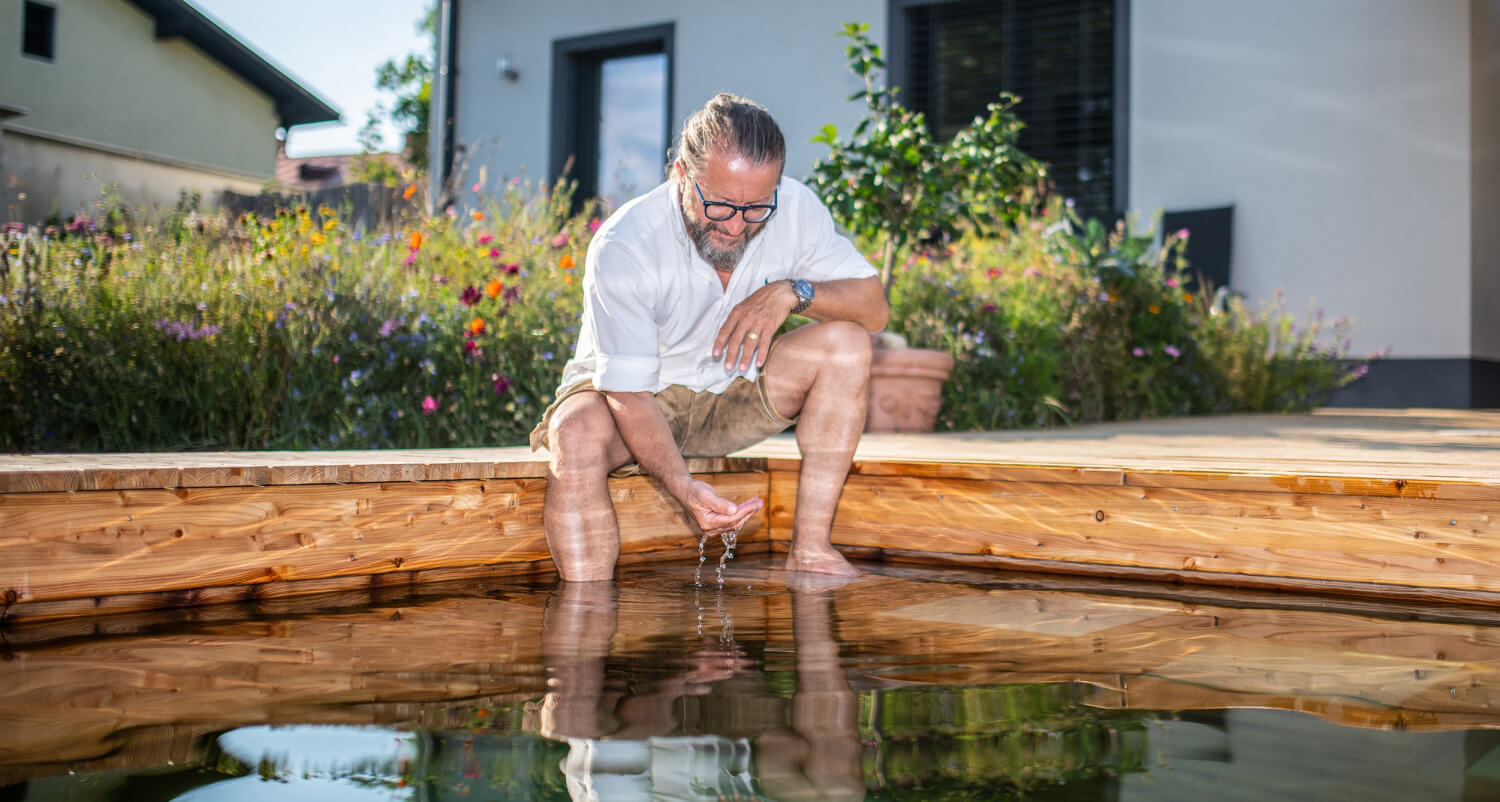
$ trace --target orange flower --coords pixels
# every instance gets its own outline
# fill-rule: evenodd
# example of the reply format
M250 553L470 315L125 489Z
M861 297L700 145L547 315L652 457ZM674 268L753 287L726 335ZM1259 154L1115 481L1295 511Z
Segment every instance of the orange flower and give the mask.
M403 199L410 200L417 190L417 185L414 182L407 187L403 193Z
M1196 297L1191 293L1184 293L1184 301L1187 303L1193 303Z
M485 214L481 211L475 211L471 213L472 220L479 221L485 219Z
M1161 310L1159 305L1155 304L1150 304L1148 307L1148 312L1154 315L1159 314Z
M468 329L472 335L479 335L484 333L485 329L485 323L482 318L476 317L470 322Z
M559 266L565 270L572 270L575 266L575 261L571 254L564 254L559 261Z
M489 281L486 285L485 292L488 297L493 299L499 296L502 290L502 284L498 279Z
M421 232L413 232L410 236L409 240L410 246L413 250L420 249L422 245L423 238Z

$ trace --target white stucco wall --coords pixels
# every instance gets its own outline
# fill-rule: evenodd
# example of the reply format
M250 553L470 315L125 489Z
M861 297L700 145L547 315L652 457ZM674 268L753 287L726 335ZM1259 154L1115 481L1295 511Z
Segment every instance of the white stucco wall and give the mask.
M846 20L868 23L873 40L885 44L886 3L881 0L769 0L754 4L732 3L709 6L677 0L636 0L627 3L590 0L460 0L455 138L473 150L467 187L485 166L488 185L515 176L545 180L550 165L552 50L554 40L674 22L673 137L684 118L720 90L733 92L763 103L779 121L788 142L788 175L803 177L827 148L808 142L824 124L833 123L846 133L859 116L860 107L844 99L862 86L844 67L843 39L836 36ZM507 53L521 77L513 84L497 76L496 61Z
M1474 357L1500 361L1500 0L1471 0L1472 114L1472 136L1473 156L1471 226L1473 231L1472 264L1472 348Z
M56 4L56 57L51 63L21 55L22 0L0 0L0 103L28 108L27 116L13 119L8 127L58 135L269 179L274 170L277 120L272 99L183 39L155 40L155 19L122 0L59 0Z
M1391 347L1397 357L1465 357L1471 354L1470 97L1470 0L1271 0L1205 3L1200 0L1134 0L1131 11L1130 207L1141 212L1235 204L1232 284L1256 302L1284 287L1290 307L1299 312L1311 298L1332 314L1356 317L1355 352Z

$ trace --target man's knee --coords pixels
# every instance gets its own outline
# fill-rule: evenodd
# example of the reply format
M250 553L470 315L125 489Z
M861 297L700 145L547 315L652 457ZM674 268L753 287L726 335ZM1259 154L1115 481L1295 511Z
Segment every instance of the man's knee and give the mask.
M870 333L861 325L848 321L823 321L816 326L822 349L827 356L829 366L844 369L854 369L868 371L872 350Z
M584 392L570 397L552 414L548 429L548 448L552 473L556 478L590 473L605 474L614 468L616 446L619 437L613 417L602 395L592 392Z

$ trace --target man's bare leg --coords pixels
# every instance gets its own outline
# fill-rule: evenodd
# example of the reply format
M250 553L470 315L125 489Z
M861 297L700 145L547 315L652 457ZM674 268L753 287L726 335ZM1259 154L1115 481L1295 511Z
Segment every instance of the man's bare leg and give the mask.
M619 552L619 532L613 505L607 491L608 472L630 461L630 453L619 434L602 394L585 392L567 398L552 415L548 432L549 453L548 482L544 504L543 521L548 547L562 579L570 581L611 580Z
M805 326L786 335L776 346L765 366L768 395L777 412L787 417L797 417L796 438L802 455L792 537L786 569L852 576L858 572L831 544L831 523L865 422L871 354L869 333L858 324L842 321L828 321Z

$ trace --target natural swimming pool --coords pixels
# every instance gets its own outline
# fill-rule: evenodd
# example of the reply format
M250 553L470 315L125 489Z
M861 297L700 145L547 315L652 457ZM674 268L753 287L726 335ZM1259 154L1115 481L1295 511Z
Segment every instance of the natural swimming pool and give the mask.
M443 585L21 625L5 631L0 675L0 800L479 799L1246 799L1500 799L1500 628L1489 610L874 564L850 583L798 579L778 570L770 556L731 561L721 585L689 563L623 568L618 582L559 586L552 578Z

